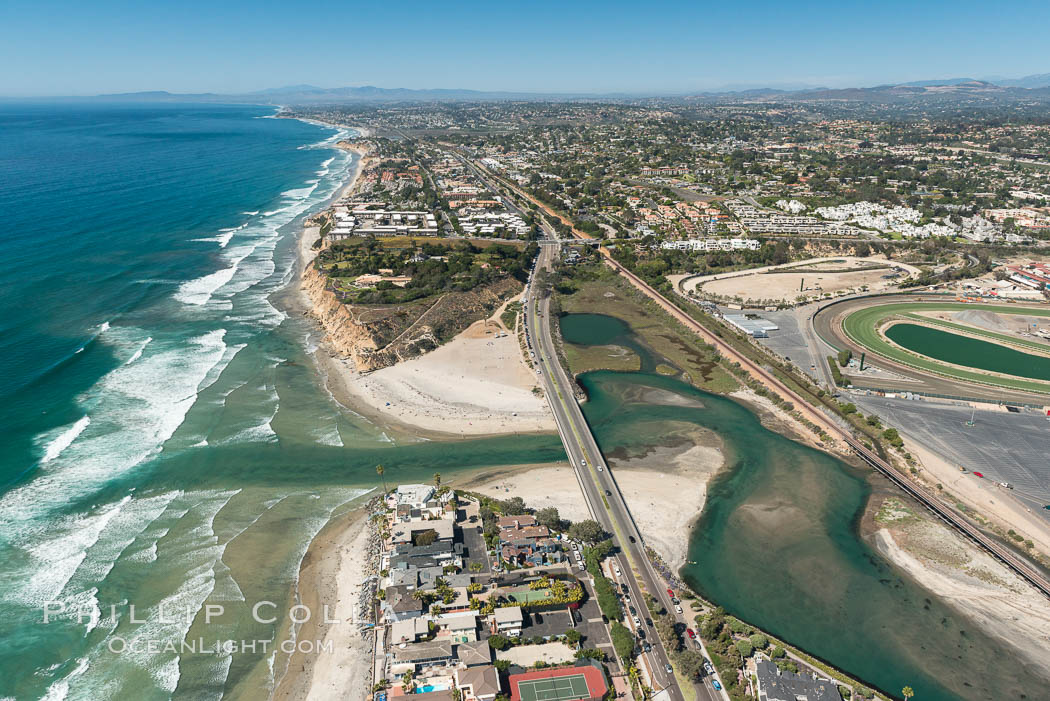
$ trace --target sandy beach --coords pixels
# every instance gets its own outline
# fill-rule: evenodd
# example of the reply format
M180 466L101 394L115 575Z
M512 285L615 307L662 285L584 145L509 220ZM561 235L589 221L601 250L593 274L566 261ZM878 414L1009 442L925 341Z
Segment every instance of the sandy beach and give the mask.
M552 431L556 428L544 395L533 391L538 387L535 374L524 364L516 335L504 332L496 317L477 322L444 345L424 355L366 374L356 372L347 360L330 355L326 365L331 371L328 376L342 391L333 394L347 398L350 406L371 419L384 424L399 424L432 433L465 436Z
M296 651L289 660L284 678L280 679L272 698L276 701L325 700L335 698L366 698L371 687L373 635L360 633L359 602L362 583L372 568L370 553L377 548L362 508L331 521L312 542L300 568L298 600L313 613L311 620L303 624L296 633L296 640L324 641L332 644L332 651L308 654ZM325 623L324 609L327 605L327 619L338 623Z
M505 329L500 319L501 307L488 319L478 321L444 345L424 355L366 374L356 371L352 364L323 343L314 356L332 394L342 404L386 428L407 430L429 437L470 436L555 431L553 417L534 374L524 362L515 329ZM312 262L318 251L313 246L320 234L319 226L308 226L301 233L298 249L301 271ZM359 176L373 158L360 144L349 144L345 147L363 155L362 159L350 180L337 199L353 194ZM298 294L300 303L308 310L314 307L306 294Z
M725 463L720 448L711 445L695 444L687 448L657 448L643 457L610 460L610 466L647 545L653 548L675 571L686 563L690 531L705 503L708 484ZM573 469L566 465L520 470L497 469L477 473L461 487L498 498L521 497L530 508L557 507L562 518L575 521L591 518Z
M1008 490L1001 488L992 480L978 479L970 474L960 472L957 467L916 441L909 440L905 434L905 448L915 456L927 473L926 477L930 483L943 485L945 491L980 514L990 519L1005 532L1012 529L1025 538L1033 541L1037 550L1043 553L1050 553L1050 524L1013 497Z
M1016 649L1019 655L1041 669L1050 678L1050 601L1018 578L1005 567L942 525L923 519L914 521L903 527L883 528L876 532L874 542L880 553L913 578L926 589L936 594L950 605L979 626L981 630L1002 640Z

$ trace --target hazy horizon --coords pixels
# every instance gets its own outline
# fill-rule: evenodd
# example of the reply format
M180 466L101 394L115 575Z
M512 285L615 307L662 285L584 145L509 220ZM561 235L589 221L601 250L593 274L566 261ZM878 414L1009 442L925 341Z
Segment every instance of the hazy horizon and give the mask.
M762 0L733 5L702 6L665 0L645 5L586 1L563 7L510 7L468 2L449 8L418 5L348 7L326 2L292 9L235 2L218 5L192 0L177 7L150 4L130 12L124 4L106 0L88 6L57 1L0 9L0 61L17 68L0 76L0 95L8 97L86 96L144 91L239 94L303 83L328 87L361 86L418 89L465 89L489 92L661 95L744 88L863 87L920 80L1026 76L1050 70L1040 42L1017 42L1018 29L1050 24L1050 4L1025 2L1002 5L991 15L984 4L970 0L916 4L893 0L875 7L847 7L821 0L789 6Z

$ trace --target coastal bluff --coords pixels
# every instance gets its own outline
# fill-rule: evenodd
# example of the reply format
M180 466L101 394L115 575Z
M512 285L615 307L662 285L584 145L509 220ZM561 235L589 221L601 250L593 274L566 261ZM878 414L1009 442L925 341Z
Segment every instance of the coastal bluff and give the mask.
M302 275L302 290L310 302L311 313L325 330L325 341L335 353L350 360L358 372L367 372L390 366L433 350L478 320L487 317L506 299L521 290L521 283L508 277L468 292L449 292L426 304L382 305L356 305L344 303L329 286L327 276L312 265L307 265Z

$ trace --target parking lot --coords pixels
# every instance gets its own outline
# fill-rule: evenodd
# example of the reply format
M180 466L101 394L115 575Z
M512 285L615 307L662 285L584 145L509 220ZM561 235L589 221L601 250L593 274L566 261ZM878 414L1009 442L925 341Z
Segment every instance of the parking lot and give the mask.
M873 413L882 418L884 424L895 426L908 438L918 440L948 460L972 472L979 471L990 480L1008 482L1013 485L1012 495L1049 520L1050 512L1041 508L1050 503L1050 462L1045 458L1050 452L1050 420L1035 412L975 411L968 407L920 401L853 395L852 401L867 413ZM970 427L971 413L975 423Z

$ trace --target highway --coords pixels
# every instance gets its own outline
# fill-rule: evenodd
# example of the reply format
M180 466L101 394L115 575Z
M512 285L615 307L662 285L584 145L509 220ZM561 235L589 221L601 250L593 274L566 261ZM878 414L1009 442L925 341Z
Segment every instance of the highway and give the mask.
M924 487L912 481L888 462L862 445L851 432L791 389L763 366L737 350L698 322L644 281L613 258L610 250L603 246L598 248L605 262L626 279L637 289L655 302L670 315L711 345L730 362L736 362L753 377L788 401L805 417L848 446L872 467L884 475L937 516L1002 563L1044 595L1050 598L1050 581L1045 574L1016 552L981 531ZM583 239L593 238L573 227L572 223L551 210L544 204L523 194L549 215L557 217L570 227L573 234Z
M618 581L626 583L653 652L647 654L650 676L658 690L665 688L673 701L685 701L679 683L693 684L699 700L728 701L728 695L724 697L707 684L695 684L668 674L665 668L669 661L655 628L646 625L648 614L643 593L650 593L674 617L674 608L663 581L653 568L644 550L644 542L612 473L608 467L573 394L571 382L558 361L549 323L549 292L530 283L525 311L527 338L567 454L572 464L592 516L612 535L619 552L614 558L622 574ZM559 249L553 246L541 246L532 280L537 280L537 271L550 269ZM688 625L693 623L681 615L678 619Z

